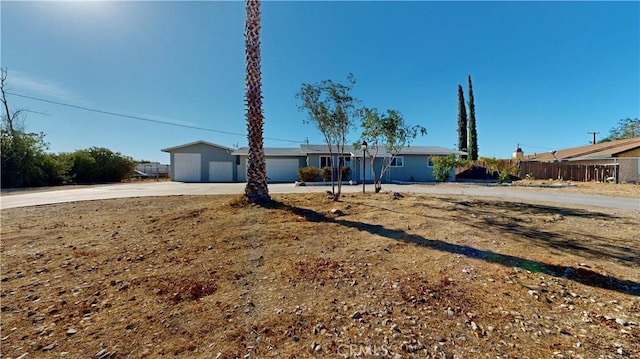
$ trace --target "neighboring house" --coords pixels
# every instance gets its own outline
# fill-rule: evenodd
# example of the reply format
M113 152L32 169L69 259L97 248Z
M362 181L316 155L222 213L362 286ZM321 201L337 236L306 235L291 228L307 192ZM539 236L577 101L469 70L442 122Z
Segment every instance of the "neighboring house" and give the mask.
M164 149L161 151L170 153L170 160L169 173L170 177L173 181L186 182L234 182L237 178L237 156L231 155L232 149L212 143L204 141L198 141Z
M600 143L592 145L583 146L530 155L523 156L521 166L529 166L534 163L560 164L567 168L573 168L576 180L600 180L612 177L617 182L640 182L640 137ZM583 178L582 174L599 168L599 174L589 175L583 179L577 179L578 177ZM576 171L577 166L582 166L580 171ZM562 177L569 179L570 174Z
M246 182L246 172L248 148L244 147L234 150L208 142L199 141L188 144L161 150L171 153L171 177L174 181L195 182ZM343 153L339 154L337 150L332 151L334 158L330 158L329 149L326 145L302 145L297 148L264 148L268 182L295 182L298 178L298 168L312 166L320 169L333 165L350 167L350 180L357 182L372 182L371 161L367 157L364 178L362 171L363 150L357 150L352 146L345 146ZM435 146L413 146L403 148L391 164L382 182L434 182L432 157L443 156L452 154L463 155L467 153ZM391 155L380 149L374 162L377 176L379 176L381 167L390 160ZM223 165L218 162L235 163L231 171L228 164ZM450 178L453 180L455 175L453 170ZM225 175L218 174L221 170Z

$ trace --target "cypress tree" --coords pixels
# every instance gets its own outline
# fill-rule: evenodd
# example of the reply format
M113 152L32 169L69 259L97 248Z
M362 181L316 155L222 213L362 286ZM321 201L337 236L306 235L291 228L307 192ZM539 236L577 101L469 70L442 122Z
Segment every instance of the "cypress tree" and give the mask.
M471 76L469 74L468 78L469 98L469 121L468 119L469 134L468 138L469 142L468 151L470 160L478 160L478 151L477 134L476 127L475 108Z
M467 150L467 116L463 90L462 86L458 84L458 150L466 152ZM466 159L466 155L462 157Z

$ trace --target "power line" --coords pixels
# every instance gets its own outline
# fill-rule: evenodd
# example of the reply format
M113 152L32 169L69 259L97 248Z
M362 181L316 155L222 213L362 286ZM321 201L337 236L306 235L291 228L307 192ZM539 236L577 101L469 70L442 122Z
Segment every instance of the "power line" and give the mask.
M10 92L6 92L6 94L29 99L53 104L82 110L97 113L119 117L154 123L174 126L205 131L224 134L242 136L246 136L246 134L224 131L189 125L181 124L158 120L151 119L135 116L106 111L70 104L24 95ZM268 137L264 137L264 139L276 141L295 143L299 144L304 142L285 139L272 138Z

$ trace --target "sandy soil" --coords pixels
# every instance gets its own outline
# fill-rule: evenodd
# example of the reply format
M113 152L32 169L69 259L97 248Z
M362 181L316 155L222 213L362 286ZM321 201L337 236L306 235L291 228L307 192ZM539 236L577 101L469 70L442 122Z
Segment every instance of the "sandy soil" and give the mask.
M639 212L503 202L490 199L430 195L348 194L335 204L319 194L273 196L276 201L268 206L232 206L233 196L184 196L106 200L2 210L1 249L1 352L3 358L141 358L170 357L193 358L284 358L380 356L388 357L529 358L611 358L640 356L640 257Z

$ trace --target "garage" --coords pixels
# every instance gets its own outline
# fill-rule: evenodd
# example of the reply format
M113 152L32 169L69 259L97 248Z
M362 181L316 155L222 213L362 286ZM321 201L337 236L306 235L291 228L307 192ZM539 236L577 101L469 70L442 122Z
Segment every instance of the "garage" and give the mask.
M174 180L182 182L201 182L201 155L198 153L174 153Z
M223 161L210 161L209 164L209 182L233 182L233 162Z
M297 172L299 165L299 159L289 159L267 158L266 163L268 182L295 182L298 178Z

